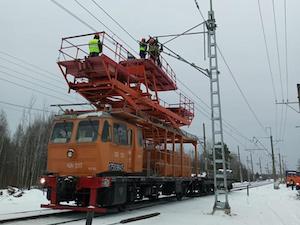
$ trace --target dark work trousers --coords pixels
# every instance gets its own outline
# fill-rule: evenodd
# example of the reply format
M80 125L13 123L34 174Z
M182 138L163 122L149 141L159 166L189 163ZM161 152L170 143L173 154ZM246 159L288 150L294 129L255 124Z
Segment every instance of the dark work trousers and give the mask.
M99 56L99 53L95 52L91 52L93 53L89 53L91 54L88 56L93 57Z
M145 59L146 57L146 51L140 51L139 56L140 54L140 58Z

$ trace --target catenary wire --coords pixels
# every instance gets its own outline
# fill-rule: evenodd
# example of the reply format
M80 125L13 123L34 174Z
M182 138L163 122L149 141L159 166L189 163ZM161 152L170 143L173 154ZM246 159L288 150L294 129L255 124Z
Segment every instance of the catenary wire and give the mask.
M138 43L139 41L134 38L124 27L109 14L104 8L99 5L96 1L92 0L93 3L101 10L113 21L129 36L132 40Z
M282 101L284 98L283 87L282 76L281 63L279 49L279 44L278 37L277 24L275 8L275 5L274 0L272 0L273 20L274 18L274 29L275 33L276 45L277 55L278 67L280 78L281 93Z
M2 54L14 59L25 64L34 68L37 70L41 71L49 76L49 75L52 77L48 77L51 79L55 81L60 83L61 85L61 83L58 77L55 75L58 75L38 66L29 62L25 61L25 60L15 56L6 52L0 51L0 54Z
M260 0L258 0L258 4L259 14L260 21L263 35L265 48L266 52L267 60L270 74L272 86L275 103L275 132L277 135L278 131L278 106L276 103L278 102L276 90L274 79L274 77L271 64L269 48L268 47L266 35L265 28L263 20L261 5Z
M217 46L218 52L219 52L228 70L234 81L234 82L238 88L238 89L240 92L249 109L257 122L264 132L266 132L264 127L258 118L255 112L252 108L247 99L245 95L241 89L234 75L227 62L218 45ZM205 21L205 19L201 10L198 4L197 0L195 0L195 3L198 10L203 20Z
M11 72L15 73L13 74L9 73L2 71L2 72L7 74L8 75L24 81L28 83L33 83L37 84L37 85L54 92L57 93L62 94L60 95L65 95L66 93L61 92L57 90L57 89L64 90L65 92L66 88L60 87L48 82L37 78L28 74L23 73L10 68L2 65L0 65L0 67L10 71ZM21 78L15 75L16 74L18 74L27 78L27 77L37 81L43 83L47 85L47 87L43 86L38 83L36 83L33 81L29 81L23 78ZM70 96L75 100L77 100L74 96ZM37 74L39 73L34 73ZM55 89L53 89L54 87Z
M88 9L77 0L73 0L83 9L91 16L95 19L107 29L115 36L120 40L129 48L134 52L137 54L139 53L129 45L122 39L117 35L109 28L100 20Z
M274 77L271 65L270 54L267 42L266 34L264 25L262 13L261 8L260 0L258 0L259 16L261 24L262 31L263 35L265 48L266 52L267 60L270 74L272 85L273 93L275 101L276 103L277 101L277 95L274 81Z
M275 37L276 43L277 57L279 73L280 82L281 92L282 102L284 102L284 97L283 84L282 77L281 62L279 50L278 32L277 27L276 13L275 8L275 4L274 0L272 0L272 4L273 18L274 25ZM281 137L282 132L283 120L283 112L284 106L281 106L280 122L279 129L278 137Z
M191 28L188 29L172 38L168 40L163 43L162 44L164 45L182 36L183 35L184 35L190 31L204 24L206 22L202 22L202 23L196 25Z
M131 34L114 19L112 20L115 21L117 23L118 23L118 25L122 27L122 29L126 30L126 32L134 41L135 39ZM170 49L168 47L164 46L166 48L178 57L182 59L183 59L184 62L187 62L187 60L186 60L181 57L176 53ZM197 7L200 13L201 14L204 21L204 22L200 24L206 23L205 19L199 7L199 6ZM245 138L249 141L250 140L243 135L240 136L243 136ZM194 62L189 64L195 66ZM114 18L113 17L108 14L110 18ZM205 102L201 100L203 102L210 108ZM205 71L205 70L201 68L203 70L201 71L199 72ZM181 85L182 84L184 83L180 81ZM198 99L200 99L196 94L195 97L196 95ZM196 1L195 0L196 5L198 5ZM187 86L185 85L184 85L185 87ZM236 130L235 127L234 129Z
M17 104L11 103L4 101L0 100L1 105L2 104L11 106L19 108L27 109L37 111L50 113L54 113L55 112L43 109L33 107L25 106Z
M23 73L10 68L0 64L0 67L15 73L21 75L25 77L28 77L38 81L46 84L50 86L54 87L58 89L65 90L65 88L58 86L52 84L48 82L37 78L28 74Z
M288 104L289 94L289 90L288 86L289 78L288 61L288 44L287 27L287 4L286 0L284 0L284 24L285 42L285 63L286 81L286 96L287 102ZM284 140L286 132L287 120L287 111L288 107L286 104L285 110L283 126L283 130L281 139L283 139Z
M59 3L55 0L51 0L52 2L60 8L62 9L69 14L75 18L83 24L88 27L95 32L97 32L97 30L89 24L84 21L79 17L77 16L65 7Z
M236 79L230 67L221 50L220 49L219 45L217 45L217 49L229 72L229 73L231 76L239 91L247 105L250 111L261 128L264 132L265 134L265 128L261 122L258 118L257 114L255 112L249 102L241 88Z
M58 92L58 91L53 89L49 87L44 86L38 83L33 81L29 81L23 78L21 78L15 75L15 74L4 72L6 71L1 71L0 69L0 73L5 74L10 77L13 77L17 79L25 82L31 85L37 86L50 91L55 92L55 93L64 95L66 93ZM1 68L1 64L0 66Z
M18 67L32 72L36 73L38 72L33 69L26 66L22 65L19 63L14 62L8 59L1 57L0 58L0 59L4 61L14 65ZM61 81L60 81L56 79L53 79L55 78L48 75L43 76L46 77L48 79L50 79L58 84L58 83L61 84Z
M7 82L16 86L18 86L28 90L28 89L33 91L44 95L50 97L57 99L59 99L65 102L66 100L57 96L46 93L30 87L20 84L17 83L6 79L1 77L0 76L0 80ZM67 102L72 103L74 102L67 101Z
M248 140L248 139L247 138L247 140Z

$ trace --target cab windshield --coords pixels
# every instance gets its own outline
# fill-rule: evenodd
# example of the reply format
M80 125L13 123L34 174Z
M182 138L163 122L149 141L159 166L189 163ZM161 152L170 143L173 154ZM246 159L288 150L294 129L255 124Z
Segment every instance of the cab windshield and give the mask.
M51 142L54 143L66 143L70 141L72 132L73 124L72 122L59 122L54 125L54 126L51 137Z
M78 141L76 142L91 142L96 141L96 140L98 136L99 121L97 120L92 120L94 121L87 120L89 121L82 121L79 123L76 140Z

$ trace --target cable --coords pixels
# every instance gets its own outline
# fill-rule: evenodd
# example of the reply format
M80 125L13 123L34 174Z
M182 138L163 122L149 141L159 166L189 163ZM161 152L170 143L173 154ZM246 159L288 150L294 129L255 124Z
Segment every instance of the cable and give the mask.
M177 78L177 81L183 85L189 92L204 104L207 108L208 109L202 108L204 107L192 98L191 99L194 103L200 107L209 115L211 109L209 105L203 100L193 91L181 81ZM223 118L224 126L225 126L232 130L237 134L246 140L249 141L249 139L240 132L228 122ZM183 94L190 98L189 95L184 92L182 91L184 90L180 90ZM212 118L208 117L206 118L210 119ZM210 111L207 111L208 110Z
M37 73L36 71L26 66L13 62L10 60L0 57L0 59L5 60L3 61L9 62L9 63L17 66L21 68L32 72ZM51 80L61 84L61 81L57 81L59 80L53 78L53 77L48 76L50 75L46 75L47 78L51 79ZM16 59L19 59L15 57L13 57ZM33 65L32 63L31 65ZM20 62L20 59L19 60Z
M203 14L201 10L197 1L198 0L195 0L195 3L197 8L199 12L201 17L202 17L203 21L205 21L206 24L206 19L205 19Z
M167 41L166 41L163 43L162 44L164 45L178 38L183 35L184 35L190 31L204 24L206 22L202 22L202 23L196 25L191 28L189 28L189 29L185 31L180 34L179 34L172 38Z
M26 80L27 79L20 78L17 76L16 76L13 74L8 73L0 70L0 73L5 74L12 77L16 78L30 84L30 85L33 84L37 85L38 86L43 88L44 89L50 90L51 91L57 93L57 91L53 89L43 86L35 82Z
M270 54L267 42L266 34L264 25L263 20L262 12L261 7L260 0L258 0L259 17L260 19L261 25L264 41L267 58L270 75L271 79L273 92L275 103L275 132L277 137L278 131L278 107L276 103L278 102L276 90L275 86L274 77L272 70L270 58Z
M282 101L284 101L283 87L282 74L281 67L281 63L279 49L278 35L277 26L276 16L275 9L275 5L274 0L272 0L272 7L273 11L274 25L275 30L276 46L277 54L278 66L280 78L281 93ZM283 105L282 108L280 116L279 134L279 137L281 137L283 122Z
M288 62L288 47L287 30L287 5L286 0L284 0L284 24L285 30L284 28L285 36L285 61L286 79L286 95L287 101L288 103L289 96L288 83L289 79ZM281 139L285 140L284 139L286 131L287 121L287 111L288 107L286 104L286 108L284 117L283 130Z
M0 57L0 59L1 59L9 63L34 73L35 74L42 76L43 78L45 77L60 84L62 84L62 82L55 79L51 76L49 75L54 75L54 73L52 73L37 66L31 63L29 63L24 60L17 57L13 56L8 53L2 52L0 52L0 53L10 57L19 61L36 69L32 69L26 66L22 65L18 63L13 62L7 59ZM15 73L22 75L26 77L29 77L40 82L42 82L48 85L49 86L55 87L58 89L65 90L65 88L59 86L49 82L45 81L42 80L27 74L19 72L6 66L0 65L0 67L1 67L14 72ZM50 89L53 91L57 92L56 90L46 87L43 88ZM73 95L72 98L73 99L77 101L77 100ZM41 75L40 72L45 73L45 75ZM65 95L65 93L59 92L63 95ZM40 70L41 71L36 71L36 70ZM19 78L17 79L21 79L23 78ZM14 76L16 75L11 75ZM24 81L27 82L29 81Z
M286 0L284 0L284 18L285 34L285 60L286 64L285 62L286 69L285 67L286 71L286 81L287 97L287 103L288 101L288 92L289 94L288 89L289 74L288 67L288 47L287 30L287 5Z
M188 61L184 59L180 56L173 51L169 49L172 52L176 54L174 55L176 55L178 56L174 58L179 58L181 60L185 62L187 62L195 68L196 68L203 73L204 70L205 72L207 71L203 69L199 67L198 67L193 63L189 63ZM114 19L105 11L106 14L109 15L110 18L121 27L122 27L123 30L126 30L126 32L131 38L135 40L135 38L124 28ZM248 140L250 139L245 138ZM94 0L93 2L95 3ZM101 8L103 9L102 6ZM205 75L207 75L206 73Z
M220 53L221 57L223 60L229 72L229 73L233 79L233 80L237 87L239 91L247 105L252 114L257 122L264 132L266 132L265 129L265 128L262 124L258 118L258 117L253 109L250 104L242 90L237 81L232 71L227 62L218 45L217 46L218 52Z
M73 0L83 9L91 16L95 19L107 29L120 40L129 48L133 51L138 55L138 52L129 45L117 35L109 28L100 20L89 10L84 6L77 0Z
M97 32L97 30L93 27L81 19L77 16L62 5L55 1L56 0L50 0L60 8L62 9L75 18L83 24L88 27L95 32Z
M240 87L236 79L225 58L220 50L219 46L217 44L217 48L228 70L240 92L247 105L249 109L253 115L255 119L264 132L265 132L264 126L262 124L258 118L255 112L252 108L243 92ZM203 20L205 21L205 19L202 12L201 11L199 6L197 0L195 0L195 3L198 10Z
M43 83L48 84L46 85L57 87L59 89L63 89L63 88L49 84L49 83L42 80L36 78L30 75L19 72L15 70L9 68L2 65L0 65L1 68L5 68L6 69L14 72L14 73L22 75L26 77L33 78L31 79L36 80ZM19 77L13 74L8 73L3 71L0 71L0 72L4 73L8 75L24 81L30 83L36 84L44 88L57 93L58 91L48 87L42 86L40 84L36 83L33 81L29 81L25 79ZM60 94L65 95L65 93L59 92Z
M0 80L2 80L15 85L21 87L25 89L29 89L31 90L47 96L52 97L56 99L60 99L61 100L66 101L66 100L56 96L49 94L43 92L35 89L33 88L28 87L24 85L19 84L12 81L10 81L6 79L0 77ZM67 101L68 102L72 103L73 102Z
M32 110L37 111L45 112L49 113L53 113L53 111L43 110L45 109L36 108L25 106L20 105L16 104L3 101L0 100L0 103L3 104L12 106L20 108Z
M261 9L260 0L258 0L258 5L260 18L261 26L263 34L265 47L267 58L269 69L271 79L272 83L273 94L274 96L275 102L277 102L277 97L276 90L274 82L274 78L271 65L269 49L267 43L266 35L263 21L262 13Z
M130 38L131 36L131 39L138 43L140 42L134 38L122 25L118 22L105 10L104 9L104 8L99 5L96 1L92 0L93 3L101 10L112 20L126 33Z
M189 61L185 59L175 52L166 46L164 44L164 49L166 49L171 52L172 53L170 53L163 51L164 54L168 55L185 63L188 64L200 72L204 75L208 77L209 77L207 70L208 69L204 69L196 65L196 64Z
M283 88L282 78L281 67L281 63L279 49L278 34L277 27L276 16L275 9L275 5L274 0L272 0L272 5L274 21L275 34L276 40L277 57L279 70L280 77L281 91L282 96L282 100L284 99Z

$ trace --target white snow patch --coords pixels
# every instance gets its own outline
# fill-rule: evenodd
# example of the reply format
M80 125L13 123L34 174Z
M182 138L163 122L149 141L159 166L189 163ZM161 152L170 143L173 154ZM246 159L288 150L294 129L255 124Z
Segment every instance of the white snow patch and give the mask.
M250 189L250 195L247 196L246 190L231 192L229 195L229 201L231 208L231 215L227 215L222 211L218 211L213 215L211 215L214 200L214 196L208 196L197 198L192 198L181 201L174 201L167 204L160 205L138 210L128 211L122 213L106 215L98 218L94 218L93 224L102 224L104 225L116 223L124 219L157 212L161 214L155 217L130 223L134 225L162 225L166 224L177 225L264 225L299 225L300 217L300 198L297 194L297 191L285 187L285 185L281 185L279 190L273 190L273 184ZM41 203L47 202L44 194L39 190L25 191L24 197L18 198L9 197L6 195L0 197L0 221L3 214L23 211L28 210L38 210ZM67 224L74 225L84 224L83 220ZM25 220L23 224L27 224Z
M40 204L48 202L46 198L46 193L44 193L40 190L36 189L31 189L33 190L25 190L23 196L17 198L7 193L7 190L2 190L3 194L0 198L0 218L1 220L1 216L7 214L18 213L26 211L40 210Z

